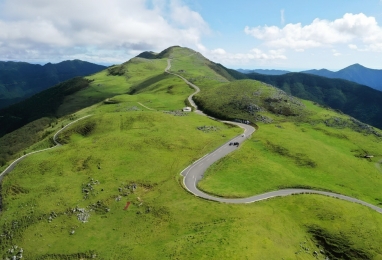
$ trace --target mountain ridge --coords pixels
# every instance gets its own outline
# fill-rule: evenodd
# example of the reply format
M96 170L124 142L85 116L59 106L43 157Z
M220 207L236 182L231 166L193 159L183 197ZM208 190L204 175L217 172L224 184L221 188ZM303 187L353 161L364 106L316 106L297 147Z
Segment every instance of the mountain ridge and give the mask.
M67 60L55 64L47 63L43 65L35 64L31 64L26 62L0 61L0 108L3 108L21 101L35 94L66 80L79 76L85 76L97 72L106 68L106 66L96 64L76 59L77 60Z
M355 63L337 71L332 71L325 68L319 69L314 69L301 71L298 73L303 73L335 79L335 78L342 79L354 82L363 85L370 87L377 90L382 91L382 70L378 69L374 69L368 68L358 63ZM240 72L245 74L256 73L266 75L284 75L288 73L297 73L285 70L263 69L236 69Z
M368 68L362 65L355 63L336 72L331 71L326 69L301 71L303 73L314 74L314 75L323 76L329 78L338 78L347 80L355 82L359 84L368 86L377 90L382 91L382 70Z

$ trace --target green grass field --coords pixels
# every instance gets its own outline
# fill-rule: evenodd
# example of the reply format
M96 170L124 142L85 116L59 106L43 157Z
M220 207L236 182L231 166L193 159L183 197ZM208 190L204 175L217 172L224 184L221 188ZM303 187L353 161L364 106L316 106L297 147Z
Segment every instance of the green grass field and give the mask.
M381 242L377 238L382 235L380 214L358 205L316 195L302 195L275 199L247 205L229 205L206 201L193 197L181 187L179 172L190 163L241 131L237 128L231 128L197 115L178 117L161 112L145 111L126 112L111 112L93 116L71 127L60 139L69 142L64 146L48 152L34 155L24 161L4 180L3 189L5 194L1 225L14 234L14 239L10 245L3 239L1 244L6 247L15 244L24 249L26 259L36 259L44 257L51 259L61 259L59 255L97 254L100 259L130 258L139 259L155 259L226 258L251 259L260 257L303 259L312 258L312 251L318 250L308 230L319 230L334 237L344 233L353 251L365 251L372 257L382 256L377 245ZM76 219L78 212L71 212L75 207L91 209L88 223L82 223ZM221 131L205 133L196 129L199 125L216 125ZM87 198L82 189L93 180L100 184L94 184ZM136 182L137 188L134 192L127 187ZM132 203L128 210L122 210L128 200ZM16 230L11 227L15 220L18 224ZM58 215L49 222L51 215ZM115 201L120 195L122 201ZM302 248L309 248L309 252Z
M0 217L0 257L11 257L8 251L15 245L24 249L23 258L28 259L150 259L326 259L382 259L382 215L368 208L353 203L318 195L297 195L242 205L233 205L208 201L194 197L183 188L180 172L190 164L242 132L240 128L226 125L199 115L166 112L183 108L185 99L193 91L179 79L162 73L167 64L166 58L150 61L139 58L137 62L125 63L111 72L123 75L109 77L106 72L94 75L89 95L102 88L106 90L103 101L77 112L75 116L62 118L52 127L45 128L55 130L77 118L91 114L92 116L76 123L63 132L59 137L64 146L30 156L23 161L3 180L1 190L3 207ZM310 187L343 193L379 205L382 201L379 191L382 172L375 166L380 157L380 139L345 127L341 129L324 125L322 119L335 117L348 118L303 100L305 115L298 120L262 111L262 115L275 119L272 124L257 123L259 128L250 139L241 145L239 150L213 165L199 186L206 191L220 196L243 197L283 187ZM171 55L179 60L190 51L178 48ZM366 151L377 156L370 161L355 156ZM203 132L196 128L200 126L216 126L217 131ZM213 88L218 90L220 81L210 81ZM195 54L184 58L184 65L191 61ZM197 75L197 70L191 66L188 70ZM129 209L123 210L127 202L131 202ZM134 95L125 94L133 89ZM73 96L78 101L82 98Z
M226 157L209 169L205 178L199 185L203 190L215 193L221 196L244 197L282 188L301 187L310 187L316 189L328 190L358 198L377 205L382 203L380 188L382 184L382 174L375 166L375 162L381 159L380 148L381 142L372 136L365 136L348 129L336 131L321 124L313 126L309 124L280 123L276 124L261 124L258 131L236 152ZM367 150L370 154L379 155L371 160L354 156L363 154L362 150Z

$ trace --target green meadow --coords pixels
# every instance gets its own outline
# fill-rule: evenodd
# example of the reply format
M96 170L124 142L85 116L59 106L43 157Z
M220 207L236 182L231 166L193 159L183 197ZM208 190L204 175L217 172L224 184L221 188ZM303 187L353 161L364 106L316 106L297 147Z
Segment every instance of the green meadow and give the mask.
M376 161L381 159L380 149L381 141L372 136L366 136L348 129L344 129L340 131L331 129L322 124L312 125L307 123L295 124L290 122L275 124L259 124L259 128L251 138L241 146L239 150L222 159L209 169L203 181L198 186L207 192L209 191L220 196L239 197L244 197L282 188L303 187L332 191L361 199L376 205L382 205L382 197L380 191L382 183L382 173L375 165ZM379 156L370 160L356 156L364 156L364 151Z
M179 112L187 97L193 90L177 77L162 73L167 65L167 57L150 60L138 58L89 77L94 80L90 87L68 97L64 106L75 106L87 98L98 97L101 101L64 118L44 130L52 133L26 149L31 150L51 145L50 137L62 126L85 115L92 115L70 126L58 136L63 146L29 156L4 178L1 188L2 210L0 217L0 254L1 258L11 257L10 249L22 248L24 259L326 259L382 259L382 216L377 212L360 205L319 195L297 195L240 205L218 203L197 198L184 189L180 172L190 164L240 134L242 130L196 114ZM326 121L336 118L347 120L347 116L315 105L307 101L300 101L303 107L277 106L278 111L296 112L299 116L289 116L272 112L276 106L263 103L257 91L255 96L265 109L259 114L273 119L272 123L256 122L259 128L238 150L217 162L209 169L199 187L209 193L230 197L245 197L276 189L292 187L307 187L337 192L358 198L376 205L382 203L380 191L382 172L375 166L380 158L380 138L348 127L327 126ZM173 59L172 71L182 70L195 78L195 82L211 82L212 89L229 93L243 83L238 83L228 90L218 89L230 80L203 64L203 60L188 49L176 47L164 53ZM216 98L205 83L198 98L211 112L228 102L229 98ZM264 100L273 97L274 90L259 83L248 86L252 94L261 87ZM235 105L226 109L227 116L254 117L251 113L236 111L241 107ZM215 131L198 131L199 126L214 126ZM238 95L231 100L241 100L244 92L236 91ZM361 157L366 153L376 155L369 160Z

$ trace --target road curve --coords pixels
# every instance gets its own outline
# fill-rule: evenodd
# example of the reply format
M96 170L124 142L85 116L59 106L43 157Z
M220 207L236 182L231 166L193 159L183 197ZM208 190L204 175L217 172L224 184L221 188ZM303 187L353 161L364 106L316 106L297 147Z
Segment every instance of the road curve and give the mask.
M238 148L239 147L228 144L232 142L244 142L255 130L252 126L235 122L221 121L223 122L237 125L244 129L244 134L237 136L214 151L204 156L186 168L180 174L184 176L183 183L186 189L191 193L198 197L213 201L224 203L238 204L251 203L273 198L276 197L282 197L297 194L317 194L331 197L363 205L368 207L382 214L382 208L355 198L335 193L317 190L305 189L284 189L265 193L245 198L228 198L216 197L203 192L197 188L197 184L203 177L205 172L212 164ZM200 91L199 87L191 83L180 75L170 72L169 71L171 67L171 60L168 58L168 64L165 70L165 72L176 76L184 80L187 84L195 89L194 93L188 97L189 102L195 109L196 113L207 116L202 111L198 110L197 106L191 98ZM210 117L215 120L217 119Z
M32 155L33 154L41 152L55 148L59 146L61 146L61 144L56 141L58 134L59 134L69 126L77 122L78 121L88 117L92 115L88 115L83 117L82 117L68 124L56 132L53 137L53 140L55 144L55 146L48 148L32 152L31 152L20 157L11 163L0 175L0 184L5 175L6 175L14 169L14 168L17 164L28 156Z

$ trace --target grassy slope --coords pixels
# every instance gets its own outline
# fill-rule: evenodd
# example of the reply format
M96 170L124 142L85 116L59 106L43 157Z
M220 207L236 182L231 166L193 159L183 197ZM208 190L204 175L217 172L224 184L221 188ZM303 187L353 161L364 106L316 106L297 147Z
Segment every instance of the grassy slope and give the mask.
M143 81L156 75L164 75L164 68L167 64L165 60L157 60L153 61L136 58L117 67L122 67L127 71L119 76L114 76L109 74L108 70L92 75L87 79L94 80L88 87L89 82L80 78L73 79L59 85L55 88L47 90L36 95L32 98L19 104L14 105L12 110L8 111L12 116L8 118L0 118L0 121L9 128L16 124L20 125L35 120L16 131L10 133L0 138L0 170L4 169L7 164L6 162L18 157L23 153L46 148L52 145L49 135L56 131L63 124L65 124L69 117L75 120L76 116L63 117L63 119L49 118L39 118L49 116L63 116L74 112L80 109L94 104L118 94L127 93L131 86L139 85ZM178 95L179 91L186 95L192 93L191 89L184 89L180 87L185 85L181 80L172 78L172 80L162 81L162 88L169 88L163 94L160 88L138 98L132 99L135 103L131 106L140 106L140 109L145 109L136 102L149 102L151 107L158 109L164 108L173 109L182 107L184 97ZM7 130L3 128L2 135ZM173 98L167 98L167 94ZM4 110L6 114L8 110ZM20 119L12 119L16 117Z
M334 191L361 199L374 204L382 203L382 197L380 193L380 188L382 184L382 174L375 166L375 162L382 157L380 150L381 141L372 136L366 136L348 129L340 131L328 128L323 124L313 125L306 123L296 124L287 122L276 124L259 124L259 130L239 151L223 159L209 170L205 179L200 183L200 187L207 191L211 191L222 196L248 196L280 188L295 187L303 186ZM369 161L363 158L358 158L354 155L363 154L361 150L366 150L371 154L379 156ZM313 162L315 166L310 166L308 162Z
M276 86L290 94L300 98L307 99L332 108L337 109L375 127L382 128L382 107L381 103L382 95L381 91L376 90L369 87L345 80L339 79L330 79L323 77L301 73L290 73L278 76L255 74L246 74L249 78L261 81Z
M31 64L23 62L4 62L0 61L0 109L25 99L30 96L53 86L59 83L75 77L89 75L100 71L106 68L105 66L98 65L78 60L74 60L70 61L64 61L57 64L51 64L49 63L43 66L35 64Z
M73 126L60 137L69 144L59 148L29 157L4 179L2 192L5 210L1 214L0 221L1 233L12 232L15 240L10 241L0 237L1 254L12 244L24 247L25 259L57 259L76 258L74 254L92 251L101 259L209 259L213 258L260 259L314 259L312 252L319 249L312 237L323 237L334 243L340 243L338 250L345 249L347 256L381 259L382 218L380 214L362 206L316 195L302 195L279 198L248 205L229 205L200 200L187 193L181 186L179 172L192 161L210 151L241 131L200 116L192 115L180 117L139 107L138 101L155 109L175 109L183 106L183 100L191 91L185 84L175 79L165 77L163 81L153 84L146 84L137 95L120 95L111 99L115 104L97 104L75 114L79 117L90 112L93 116ZM260 126L260 130L236 153L226 161L231 161L234 155L249 151L258 152L266 139L283 142L289 139L277 137L285 129L283 137L290 137L296 133L304 133L304 139L312 135L328 147L330 142L337 144L341 141L313 129L313 126L278 122L283 129L273 126ZM79 222L74 214L67 210L77 207L91 206L94 210L87 223ZM83 184L90 183L91 179L99 180L89 198L84 199ZM117 77L99 74L93 84L107 84L111 86ZM296 168L293 161L268 153L284 168ZM333 185L339 191L354 187L360 196L371 200L371 195L353 184L343 187ZM195 129L202 125L217 125L221 131L206 133ZM349 137L365 141L365 148L369 149L370 140L354 133L344 132ZM318 112L312 116L320 117L319 113L333 113L305 103L309 108ZM307 178L295 176L296 182L305 184L314 180ZM139 184L135 192L124 188L133 182ZM345 154L349 147L344 147L335 152L350 160ZM241 183L244 192L255 192L262 188L253 189ZM119 195L127 192L131 193L118 202L114 199ZM49 224L48 219L53 210L58 215ZM235 174L240 175L243 164L237 164ZM274 187L272 182L261 180L270 190ZM254 153L245 163L262 156ZM127 211L122 210L128 200L132 203ZM291 143L282 143L294 153ZM146 79L142 77L134 83L139 85ZM198 74L190 67L187 73ZM288 179L284 178L283 185L289 185ZM328 129L338 136L340 131ZM134 106L145 111L131 110ZM166 67L166 60L158 60ZM358 174L351 171L348 176ZM14 220L19 222L11 227ZM327 159L324 155L321 160Z
M294 187L308 187L333 191L362 199L374 204L382 203L382 198L379 191L382 184L382 176L380 171L375 167L375 163L381 159L380 145L382 138L363 132L357 132L348 127L340 128L326 126L325 122L329 120L345 121L350 119L346 116L317 106L308 101L292 103L287 95L284 95L277 90L252 81L244 80L227 84L213 90L202 92L197 98L202 106L214 113L221 113L232 118L243 118L257 123L260 127L251 140L245 144L239 151L224 158L208 170L206 178L198 185L204 190L222 196L243 197L281 188ZM266 124L256 121L258 113L273 120L271 124ZM248 111L247 107L257 104L261 111ZM376 156L370 160L355 157L370 154ZM276 115L269 112L269 108L281 112ZM278 100L280 97L281 102L265 102L264 100ZM285 116L283 114L294 114L299 116ZM377 133L381 131L374 129Z
M20 238L15 234L16 240L12 243L24 247L26 259L32 259L49 254L72 254L92 250L103 259L130 258L144 259L181 258L260 258L265 255L269 258L292 257L301 250L300 243L306 242L310 250L318 250L305 232L310 227L317 227L334 234L342 232L348 235L347 239L357 247L370 249L371 254L381 253L374 243L380 243L382 218L378 214L364 207L319 196L296 196L248 205L227 205L199 200L185 192L179 183L179 170L237 132L236 128L227 129L225 126L196 115L177 117L159 112L106 112L97 114L73 127L73 131L68 133L69 144L56 150L32 156L22 163L4 182L5 209L0 222L9 224L8 219L17 219L20 226L28 225ZM101 201L102 206L98 213L92 212L88 223L81 223L66 210L90 205ZM133 182L138 184L137 190L118 202L114 200L121 192L117 189ZM82 185L89 182L91 177L99 181L89 199L83 199ZM201 125L217 125L222 131L210 133L204 133L195 129ZM301 251L296 259L308 259L311 255ZM82 130L94 122L94 130L86 134ZM53 211L59 215L48 224L49 214ZM43 216L33 224L21 217L30 216L32 220ZM127 211L122 210L127 200L133 203ZM112 108L118 109L116 105L103 105L99 110ZM362 227L354 233L353 226ZM104 207L110 208L110 212L103 212ZM371 231L373 235L373 241L368 239ZM75 235L68 234L75 229Z

